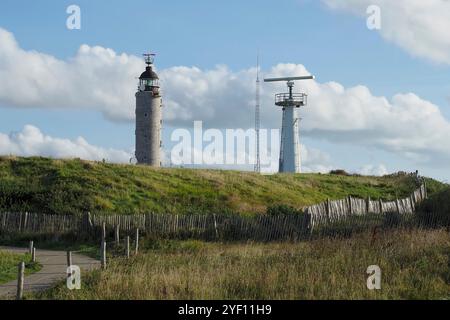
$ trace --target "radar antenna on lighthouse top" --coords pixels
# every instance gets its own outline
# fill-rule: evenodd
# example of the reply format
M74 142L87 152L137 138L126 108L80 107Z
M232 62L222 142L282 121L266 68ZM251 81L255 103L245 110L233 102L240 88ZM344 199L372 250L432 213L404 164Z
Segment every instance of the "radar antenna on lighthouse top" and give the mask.
M155 53L144 53L143 55L145 59L145 63L149 66L153 64L154 63L154 59L156 55Z
M264 79L264 82L273 82L286 81L289 92L287 93L280 93L275 95L275 105L280 106L284 108L290 106L296 107L305 106L307 103L307 94L303 93L293 93L294 80L306 80L315 79L314 75L308 75L306 76L296 76L290 77L272 78L268 78Z

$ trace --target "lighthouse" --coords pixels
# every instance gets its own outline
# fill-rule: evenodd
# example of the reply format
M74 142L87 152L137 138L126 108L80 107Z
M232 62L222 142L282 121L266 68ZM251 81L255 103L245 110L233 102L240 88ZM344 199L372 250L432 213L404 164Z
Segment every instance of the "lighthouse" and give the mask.
M301 173L300 141L299 134L299 119L297 109L307 104L307 95L304 93L293 93L294 80L303 80L314 79L314 76L311 75L307 76L288 77L278 78L272 78L264 79L265 82L270 82L287 81L288 93L280 93L275 95L275 105L282 107L282 122L280 147L279 172Z
M161 130L162 120L161 116L162 100L158 76L153 70L154 54L144 54L146 65L146 70L139 76L139 85L138 90L135 95L136 99L136 108L135 112L136 118L136 127L135 136L136 140L135 151L135 156L138 164L143 164L157 167L161 167Z

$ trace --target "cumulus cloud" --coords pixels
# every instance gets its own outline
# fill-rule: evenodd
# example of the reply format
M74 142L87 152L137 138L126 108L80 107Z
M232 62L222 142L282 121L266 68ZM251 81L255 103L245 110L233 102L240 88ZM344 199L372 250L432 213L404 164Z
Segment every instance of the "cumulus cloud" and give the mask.
M381 28L379 31L383 38L399 46L414 56L422 57L438 63L450 64L450 35L448 31L450 28L450 1L446 0L346 0L321 0L330 8L336 10L340 10L363 17L367 17L366 10L369 5L378 5L381 10Z
M329 154L323 151L316 148L304 146L302 143L301 148L302 172L314 172L327 173L331 171L334 167L331 162L331 159Z
M37 127L31 125L27 125L19 132L13 132L9 134L0 133L0 154L6 155L10 154L20 156L42 156L56 158L79 158L87 160L93 160L100 161L104 159L109 162L122 163L128 163L132 155L128 152L120 150L108 149L89 144L84 138L80 137L74 140L57 138L46 135Z
M82 45L74 57L66 61L60 60L50 55L34 51L26 51L20 48L12 33L0 28L0 103L5 106L22 107L73 108L95 109L101 111L106 117L116 120L132 120L134 116L134 105L133 101L137 83L135 78L144 70L144 62L139 57L123 54L118 55L113 50L97 46L93 47Z
M369 164L362 166L358 171L359 173L363 175L376 176L382 176L388 174L388 171L385 165L383 164L376 165L370 164Z
M374 147L420 162L447 164L450 159L450 123L442 114L439 107L413 93L399 93L390 98L373 95L367 87L362 85L346 88L337 82L320 83L314 80L297 82L295 89L309 94L308 105L301 110L301 131L303 135L335 142ZM101 111L109 120L134 121L134 93L136 89L136 78L145 67L141 57L116 53L110 49L82 45L74 57L65 61L34 51L26 51L20 48L11 33L0 28L0 104L4 106L21 107L83 108ZM196 67L177 66L158 71L162 82L164 111L163 116L168 127L192 127L193 120L203 120L205 127L222 128L248 128L253 126L254 117L255 67L234 72L225 66L219 66L207 71ZM285 83L261 83L261 114L263 128L279 128L281 124L281 110L273 105L273 93L286 91ZM302 64L279 63L266 72L264 76L273 77L310 74Z
M163 79L164 89L165 120L174 125L190 125L193 120L203 120L205 126L223 128L252 127L254 110L254 93L255 69L249 69L233 72L225 66L218 66L212 70L202 70L196 67L173 67L161 71L159 76Z

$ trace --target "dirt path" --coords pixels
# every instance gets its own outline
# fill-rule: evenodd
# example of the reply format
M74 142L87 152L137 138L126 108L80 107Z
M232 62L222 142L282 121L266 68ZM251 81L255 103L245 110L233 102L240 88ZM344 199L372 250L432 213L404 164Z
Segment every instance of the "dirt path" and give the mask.
M48 289L57 282L66 278L67 260L67 255L65 251L42 250L36 249L36 261L42 265L42 269L38 272L29 275L25 277L24 286L24 291L25 293L38 291ZM91 270L100 266L100 262L94 259L77 253L72 253L72 261L73 265L78 265L83 270ZM14 280L7 283L0 285L0 299L5 298L10 298L16 294L17 286L17 280ZM0 250L4 250L10 252L22 254L27 252L27 248L0 247Z

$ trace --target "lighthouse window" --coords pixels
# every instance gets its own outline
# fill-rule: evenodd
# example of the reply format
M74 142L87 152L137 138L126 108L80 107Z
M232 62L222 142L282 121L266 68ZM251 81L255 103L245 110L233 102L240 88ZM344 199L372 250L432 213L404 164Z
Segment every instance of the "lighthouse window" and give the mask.
M144 79L143 78L142 83L146 88L155 87L159 87L159 83L158 79Z
M145 113L144 116L147 117L148 115L148 113Z

